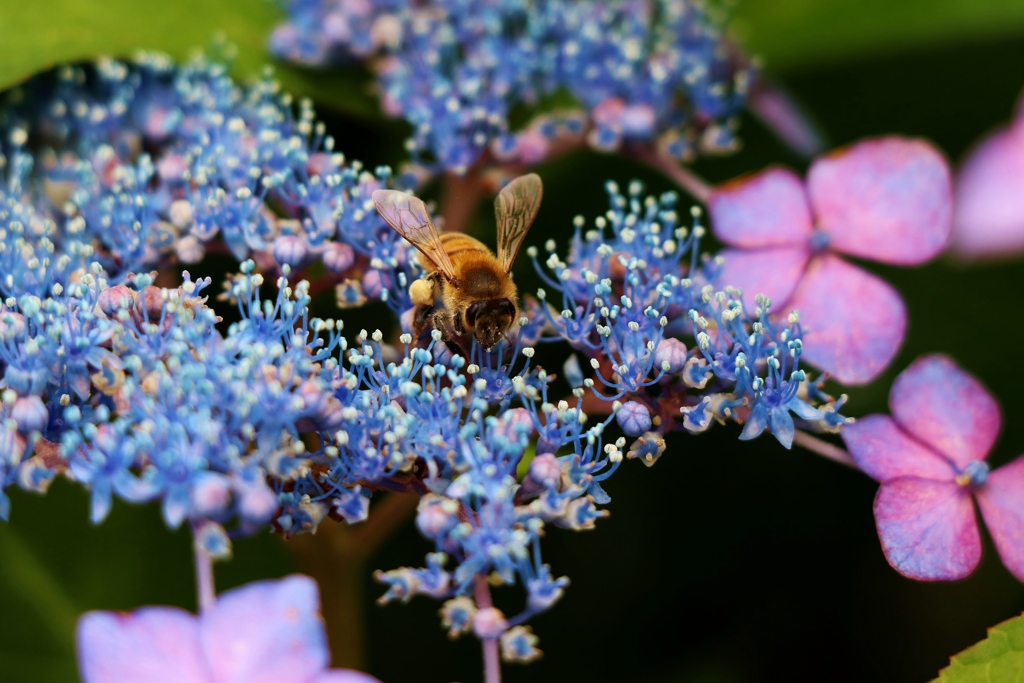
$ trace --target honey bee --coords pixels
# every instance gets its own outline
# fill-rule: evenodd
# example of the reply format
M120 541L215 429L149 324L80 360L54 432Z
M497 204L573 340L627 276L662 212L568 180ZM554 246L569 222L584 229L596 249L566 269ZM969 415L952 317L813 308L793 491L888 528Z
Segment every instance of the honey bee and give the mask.
M515 178L499 194L495 201L497 229L497 256L478 240L462 233L439 233L422 201L412 195L392 190L377 190L371 195L376 208L387 224L419 250L419 262L426 275L412 283L408 292L416 308L413 327L418 333L429 323L442 334L443 340L470 335L487 351L502 339L518 317L517 290L510 276L510 270L539 209L543 191L541 179L535 173Z

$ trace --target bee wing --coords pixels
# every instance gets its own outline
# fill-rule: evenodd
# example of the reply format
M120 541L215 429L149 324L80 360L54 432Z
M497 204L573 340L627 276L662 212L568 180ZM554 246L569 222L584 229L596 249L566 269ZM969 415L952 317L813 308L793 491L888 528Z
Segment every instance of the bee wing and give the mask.
M407 240L425 256L449 282L453 283L457 280L454 267L440 240L438 232L422 200L406 193L392 190L375 190L372 195L372 199L380 215L395 231Z
M538 175L532 173L514 179L500 192L495 202L495 210L497 226L497 247L499 260L506 273L510 271L522 243L538 212L543 193L542 181Z

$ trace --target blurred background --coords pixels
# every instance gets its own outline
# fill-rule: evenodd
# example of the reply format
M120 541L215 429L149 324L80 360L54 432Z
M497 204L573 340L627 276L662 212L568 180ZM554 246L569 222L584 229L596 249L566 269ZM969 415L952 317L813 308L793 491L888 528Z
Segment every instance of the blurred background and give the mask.
M927 585L904 579L887 565L879 546L870 509L876 485L863 475L799 449L788 453L770 437L741 444L736 428L716 428L701 437L672 435L667 454L651 469L630 461L607 484L612 515L587 534L551 529L545 541L544 560L573 581L561 604L532 622L546 656L529 667L505 667L507 680L663 683L756 683L766 681L923 681L932 679L952 655L984 637L986 628L1024 611L1024 588L1001 566L987 537L982 566L967 581ZM1024 85L1024 0L737 0L733 32L819 123L832 147L885 132L928 137L957 162L979 137L1007 120ZM13 516L0 532L0 679L13 683L75 681L73 627L79 613L89 609L130 609L149 603L195 608L190 538L164 528L157 508L117 505L102 527L88 524L88 495L67 481L57 481L46 498L12 490ZM43 4L1 0L0 5L0 87L60 61L159 48L181 59L220 32L239 49L234 69L243 79L269 60L263 44L281 9L261 0L60 0ZM987 384L1004 407L1004 432L989 462L998 466L1024 452L1024 366L1014 361L1024 327L1016 307L1024 289L1024 261L966 267L942 259L921 269L897 269L865 264L900 289L910 310L909 336L891 371L872 385L852 390L847 415L883 411L892 378L921 352L946 352ZM351 623L364 622L364 648L353 635L335 663L358 662L385 683L479 681L481 665L477 640L448 641L438 623L436 602L418 598L408 605L376 606L372 569L420 564L429 547L407 519L357 567L340 569ZM365 92L366 73L318 73L277 66L285 88L313 97L340 150L371 165L401 161L402 125L381 119ZM538 224L564 244L576 213L592 217L606 209L603 180L641 178L655 193L671 188L669 180L622 158L582 153L539 168L547 189ZM218 590L303 569L328 545L344 548L348 532L325 528L298 547L268 533L235 542L235 560L217 567ZM749 117L742 125L743 150L730 158L699 161L694 170L714 182L776 162L805 166ZM385 310L372 308L348 314L349 328L389 325ZM492 239L490 208L479 209L471 230ZM536 289L525 258L515 272L521 291ZM214 262L202 275L222 273L228 265Z

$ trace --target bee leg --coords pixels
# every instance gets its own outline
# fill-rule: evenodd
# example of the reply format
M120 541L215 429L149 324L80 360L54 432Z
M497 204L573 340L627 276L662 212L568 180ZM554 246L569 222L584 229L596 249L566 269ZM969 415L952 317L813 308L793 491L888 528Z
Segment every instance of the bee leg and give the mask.
M454 315L450 315L449 318L452 328L456 335L460 336L464 335L466 331L463 324L462 320L462 316L456 312Z
M432 322L433 316L435 310L432 305L428 305L424 306L416 306L413 318L413 329L418 332L423 330L427 326L428 322Z
M451 323L452 318L448 312L448 311L442 309L433 313L432 318L433 325L435 329L441 332L443 342L450 340L449 326Z

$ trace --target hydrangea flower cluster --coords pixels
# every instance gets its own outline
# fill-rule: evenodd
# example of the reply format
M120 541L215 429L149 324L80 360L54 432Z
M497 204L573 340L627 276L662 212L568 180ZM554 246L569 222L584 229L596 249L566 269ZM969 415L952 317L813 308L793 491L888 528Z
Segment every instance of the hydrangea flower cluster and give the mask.
M5 296L49 296L54 285L66 286L76 274L98 263L108 284L121 284L128 274L174 262L195 263L202 260L211 241L240 260L253 252L270 268L301 267L320 259L335 281L348 283L343 296L359 301L365 283L374 293L388 287L401 299L404 287L376 272L368 283L361 282L370 261L393 264L399 241L367 207L371 191L396 182L400 187L411 178L393 180L386 167L369 174L358 162L347 164L305 100L297 106L268 76L245 89L233 83L222 66L201 59L177 69L164 56L143 54L130 64L105 59L90 67L66 67L36 78L7 95L7 105L0 113L0 169L3 173L0 254L4 275L0 291Z
M663 151L682 159L701 152L722 152L735 147L733 118L742 107L753 73L746 60L738 58L722 38L721 30L700 4L684 0L616 0L612 2L549 0L510 3L503 0L469 3L462 0L401 1L295 0L288 4L288 21L276 29L269 42L273 52L284 59L317 65L374 57L385 112L405 118L414 129L408 144L414 158L430 167L464 172L486 154L502 162L532 163L544 157L554 145L587 138L594 147L609 150L633 143L658 144ZM533 106L558 92L566 95L584 111L543 116L517 131L510 130L509 113L519 105Z
M547 327L587 357L595 373L593 378L577 377L579 386L617 411L617 421L628 436L640 437L629 451L651 464L665 448L663 434L674 428L697 434L717 422L734 421L745 425L740 438L753 438L768 428L784 446L791 447L795 429L793 416L814 431L836 431L846 420L836 412L846 399L835 401L823 393L800 366L804 346L800 314L791 311L781 323L772 316L772 301L759 294L751 313L743 306L744 292L728 285L718 290L709 276L721 269L720 259L700 255L700 242L705 233L699 209L692 209L693 225L685 225L678 214L676 193L644 198L642 184L633 181L624 195L612 181L607 185L611 208L584 232L585 220L579 217L567 262L559 258L551 241L544 245L549 254L542 267L536 247L528 251L539 274L559 298L552 302L546 289L538 293ZM675 336L688 334L695 344L689 349Z
M104 519L115 496L131 502L159 501L168 526L192 525L201 551L218 558L230 554L230 537L270 525L286 535L315 530L328 516L353 522L365 519L373 490L410 490L422 495L416 525L436 545L423 567L382 572L386 601L424 594L444 600L443 621L453 636L471 630L484 641L499 641L506 660L530 661L540 654L526 620L556 603L568 583L541 560L540 539L548 524L575 530L592 529L610 498L600 485L630 456L651 464L663 453L668 429L705 430L713 420L742 422L744 439L768 429L788 447L798 423L830 432L845 420L800 367L801 329L796 314L783 326L772 321L767 299L748 317L738 289L715 290L703 270L715 260L700 256L701 225L682 226L673 194L645 198L636 182L624 196L610 183L611 209L584 233L582 217L565 261L548 245L549 288L562 298L556 309L541 292L504 342L491 352L448 347L437 331L415 342L409 328L413 310L406 289L421 272L409 250L366 205L370 192L391 180L387 168L370 175L342 162L303 105L297 121L269 81L240 90L217 67L201 62L177 71L149 55L133 66L106 61L93 71L69 69L28 84L4 113L9 159L4 246L30 257L6 276L0 323L4 426L3 482L41 491L60 473L91 489L93 521ZM406 331L393 345L378 331L344 338L340 322L310 316L311 285L297 274L319 256L343 306L386 299ZM161 287L143 268L193 260L222 245L236 257L251 255L225 283L221 298L236 308L239 321L225 328L205 295L210 278ZM535 344L565 339L588 358L595 376L567 365L574 396L559 397L553 375L533 363ZM488 581L519 586L527 593L521 612L506 616L489 602ZM264 296L265 273L275 276L276 293Z

